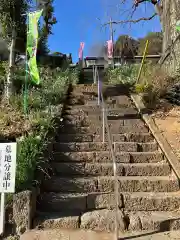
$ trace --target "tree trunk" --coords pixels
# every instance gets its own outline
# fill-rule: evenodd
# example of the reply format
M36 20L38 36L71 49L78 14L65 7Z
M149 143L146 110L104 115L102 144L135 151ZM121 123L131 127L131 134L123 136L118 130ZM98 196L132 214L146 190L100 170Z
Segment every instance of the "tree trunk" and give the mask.
M10 48L9 61L9 67L7 79L5 85L4 96L7 101L8 101L10 97L13 92L13 85L12 80L13 70L15 58L15 52L14 52L16 40L16 32L14 28L12 34L12 39Z
M161 7L160 17L162 25L163 33L163 42L162 57L160 61L160 63L162 66L164 70L165 70L172 76L176 75L176 71L179 69L180 65L180 33L176 28L176 23L180 18L180 8L179 10L180 4L180 0L162 0L160 5L162 8Z

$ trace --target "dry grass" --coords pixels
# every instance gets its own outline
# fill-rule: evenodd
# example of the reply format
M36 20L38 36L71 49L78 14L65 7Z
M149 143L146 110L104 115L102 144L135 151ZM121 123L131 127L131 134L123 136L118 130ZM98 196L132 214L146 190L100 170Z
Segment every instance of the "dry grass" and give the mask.
M142 76L141 75L140 83L139 83L135 85L135 90L137 93L141 93L143 97L143 99L147 107L151 109L155 109L160 103L160 100L164 97L165 97L168 91L177 81L177 79L169 76L161 69L158 67L153 66L149 65L150 66L146 66L146 67Z
M21 111L15 110L17 109L12 108L12 106L4 105L1 104L0 107L0 134L4 136L5 137L12 138L12 137L16 139L17 138L23 135L24 135L32 129L32 125L29 120L25 118Z

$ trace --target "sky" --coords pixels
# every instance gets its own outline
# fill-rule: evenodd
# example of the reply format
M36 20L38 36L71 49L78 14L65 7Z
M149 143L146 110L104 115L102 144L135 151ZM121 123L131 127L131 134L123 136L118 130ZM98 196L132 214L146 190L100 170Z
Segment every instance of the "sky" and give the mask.
M87 1L79 0L65 0L67 1L54 0L55 17L57 18L57 24L53 28L53 34L49 38L49 42L48 42L51 52L61 52L67 54L72 53L73 61L77 63L78 57L78 51L80 42L85 42L84 56L90 56L93 54L92 51L93 46L97 45L106 44L106 41L110 39L110 34L109 27L102 27L102 24L108 22L111 16L114 21L123 20L127 20L132 12L132 0L126 0L125 4L120 4L123 0L95 0ZM161 31L161 27L160 25L159 18L155 17L152 21L143 21L137 24L113 25L113 28L115 32L114 35L115 40L122 34L126 34L130 35L135 38L144 37L148 32L157 31ZM137 19L143 17L149 17L155 12L154 8L152 4L147 2L140 5L133 15L133 19Z

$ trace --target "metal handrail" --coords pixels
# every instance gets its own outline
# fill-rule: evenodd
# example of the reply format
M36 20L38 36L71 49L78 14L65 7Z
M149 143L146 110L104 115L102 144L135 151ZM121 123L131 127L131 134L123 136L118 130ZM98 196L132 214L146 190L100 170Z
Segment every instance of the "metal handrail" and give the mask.
M107 138L110 152L113 162L113 167L114 181L114 185L115 203L115 240L118 240L118 218L119 204L119 200L118 196L119 192L118 184L117 171L117 167L115 154L113 146L113 142L108 123L107 110L103 95L102 90L102 88L100 88L100 80L98 71L97 70L98 88L98 96L99 94L98 99L101 99L102 113L103 129L102 127L103 133L103 144L105 141L105 128L107 131Z

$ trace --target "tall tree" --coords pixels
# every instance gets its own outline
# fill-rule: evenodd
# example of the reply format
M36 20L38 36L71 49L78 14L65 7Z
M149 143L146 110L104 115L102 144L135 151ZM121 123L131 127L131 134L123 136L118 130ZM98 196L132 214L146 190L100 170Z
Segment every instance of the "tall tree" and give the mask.
M147 40L149 40L149 44L147 54L152 55L161 54L162 52L162 47L163 37L162 32L150 32L146 37L139 39L139 43L138 54L141 55L143 54L145 45Z
M26 30L26 25L27 11L29 7L31 0L0 0L0 15L1 33L1 37L6 41L9 46L10 50L10 54L9 58L10 66L7 79L5 86L5 95L8 99L12 91L12 84L11 77L14 63L15 53L13 50L16 49L17 51L21 51L25 48ZM17 40L17 39L21 39L23 44L20 45L21 49L17 48L16 44Z
M112 24L119 24L123 25L128 23L135 24L144 21L151 21L154 17L159 17L160 22L162 27L163 41L162 52L162 56L159 63L169 74L173 75L177 73L177 70L180 71L180 61L179 63L180 55L180 32L176 28L177 23L180 18L180 4L179 0L160 0L162 1L156 0L132 0L132 7L129 12L126 20L123 14L126 11L122 6L122 11L121 16L123 15L123 19L118 20L114 20L111 22L107 22L102 25L105 26ZM147 2L147 5L153 5L155 10L153 14L149 15L145 14L138 18L134 18L134 14L137 9L143 2ZM122 0L121 3L125 5L127 2L127 0Z
M40 38L38 46L38 55L43 55L48 53L49 52L48 45L48 36L52 34L52 29L53 25L57 23L57 21L54 15L54 9L53 4L54 0L39 0L38 3L38 7L39 9L43 9L43 16L44 22L42 26L40 26Z
M124 57L124 56L128 57L132 57L137 54L138 46L138 41L127 35L120 35L115 44L115 56L117 56Z

